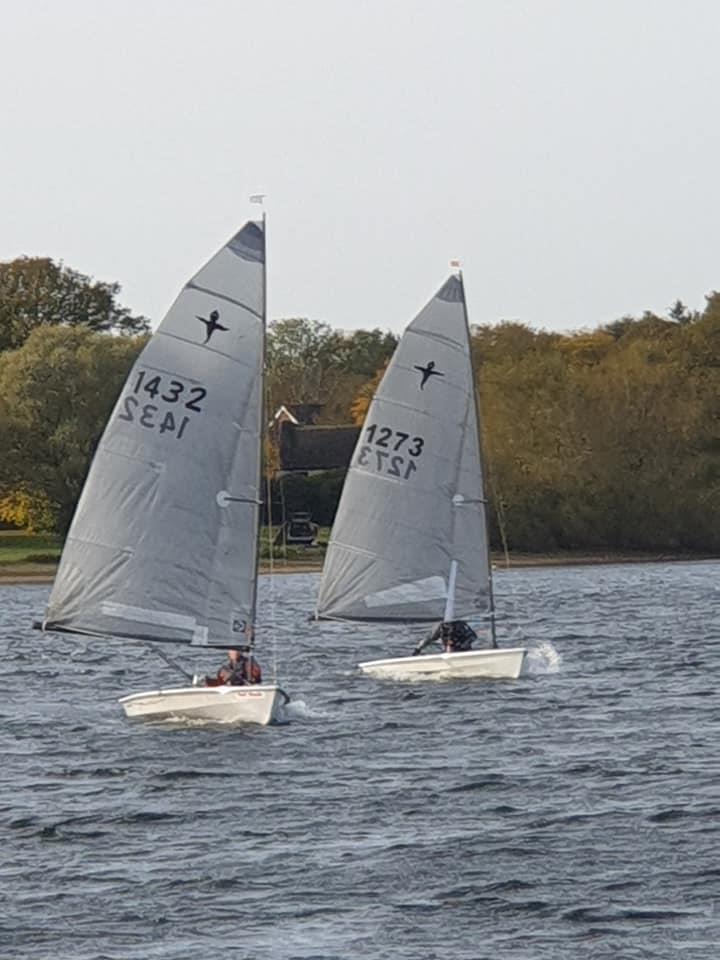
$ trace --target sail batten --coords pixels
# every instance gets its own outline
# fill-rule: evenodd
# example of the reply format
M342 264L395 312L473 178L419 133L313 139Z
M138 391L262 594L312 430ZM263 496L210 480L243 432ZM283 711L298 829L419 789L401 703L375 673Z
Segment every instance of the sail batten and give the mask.
M451 589L454 615L465 620L486 616L491 604L490 574L475 389L462 278L452 275L407 328L371 402L349 467L326 556L316 612L319 618L403 622L437 621L443 618Z
M241 308L252 314L262 321L264 319L262 314L248 304L233 298L221 292L200 286L191 282L186 285L185 289L190 290L196 290L216 298L223 300Z
M46 614L46 628L96 635L220 646L242 641L255 618L262 413L262 374L265 304L265 225L251 220L187 283L132 368L98 446L68 535Z

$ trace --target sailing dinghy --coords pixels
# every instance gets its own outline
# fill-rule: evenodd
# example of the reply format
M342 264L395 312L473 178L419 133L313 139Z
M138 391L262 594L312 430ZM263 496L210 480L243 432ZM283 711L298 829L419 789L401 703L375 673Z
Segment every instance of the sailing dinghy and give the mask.
M265 221L248 223L187 283L132 368L97 449L66 541L43 624L45 630L208 648L225 648L253 643L257 598L266 298L265 259ZM275 682L244 686L162 688L121 698L127 717L162 719L174 718L266 724L276 719L287 694Z
M476 396L463 279L454 273L406 329L370 405L345 482L325 560L316 612L319 619L371 621L393 624L488 620L495 647L493 598ZM374 676L402 680L458 678L518 678L522 667L525 648L493 649L399 657L360 663L361 670Z

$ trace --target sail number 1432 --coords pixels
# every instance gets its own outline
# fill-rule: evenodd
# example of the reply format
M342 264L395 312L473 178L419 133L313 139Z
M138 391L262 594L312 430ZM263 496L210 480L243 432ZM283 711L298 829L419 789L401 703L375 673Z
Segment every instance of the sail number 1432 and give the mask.
M356 465L372 469L389 476L407 479L417 470L416 460L423 454L424 438L376 424L371 424L364 429L366 443L359 448Z
M141 368L134 377L128 393L123 399L123 408L119 414L120 419L137 423L149 429L157 429L162 434L170 431L178 440L182 437L191 416L184 411L202 412L201 402L208 394L204 387L189 385L178 379L161 376ZM142 402L149 397L154 402Z

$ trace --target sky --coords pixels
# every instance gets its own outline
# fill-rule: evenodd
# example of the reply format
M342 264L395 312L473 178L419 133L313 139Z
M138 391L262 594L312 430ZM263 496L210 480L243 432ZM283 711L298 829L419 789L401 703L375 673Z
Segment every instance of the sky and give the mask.
M0 260L48 255L87 275L122 284L121 303L158 323L186 280L259 208L247 202L250 194L267 194L269 317L309 317L341 328L402 329L445 279L452 258L463 265L471 323L512 319L550 330L588 329L646 308L663 314L678 297L695 310L720 283L716 209L720 171L720 56L720 5L711 0L265 0L0 0L3 46L0 62Z

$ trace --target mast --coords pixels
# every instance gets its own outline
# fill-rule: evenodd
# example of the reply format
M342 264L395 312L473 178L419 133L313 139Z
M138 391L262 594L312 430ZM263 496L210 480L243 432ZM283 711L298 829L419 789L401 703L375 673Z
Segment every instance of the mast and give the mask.
M471 379L476 418L476 428L478 436L478 447L480 454L482 488L481 493L481 500L483 508L488 570L488 591L492 644L493 648L497 648L492 568L490 549L488 515L485 472L484 468L485 462L482 434L480 428L481 422L477 385L472 354L472 345L462 269L458 269L458 277L461 285L462 295L462 300L471 370Z
M443 619L444 624L451 622L455 619L454 606L454 599L457 568L457 561L452 559L448 579L447 597Z
M262 327L261 350L259 369L262 382L260 392L258 427L258 441L260 449L258 460L257 485L258 497L255 561L255 573L253 591L253 619L250 636L251 658L252 663L252 649L254 642L255 623L257 618L257 597L261 546L262 514L261 498L265 429L266 406L265 399L265 374L267 327L267 260L266 215L263 209L262 220L262 240L263 258L262 281ZM257 195L251 198L251 202L263 203L263 195ZM268 511L272 510L268 497Z

